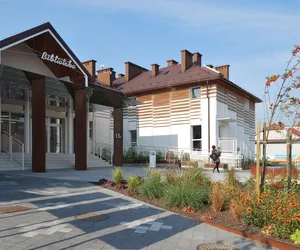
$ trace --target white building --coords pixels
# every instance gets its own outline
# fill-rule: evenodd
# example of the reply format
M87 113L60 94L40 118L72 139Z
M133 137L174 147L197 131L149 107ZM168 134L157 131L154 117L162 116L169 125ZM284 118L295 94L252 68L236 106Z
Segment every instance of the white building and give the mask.
M197 53L192 54L185 49L181 53L181 65L174 60L169 60L166 67L160 68L158 64L153 64L151 71L130 62L125 63L125 75L121 74L116 78L113 68L100 69L95 73L95 60L84 63L87 69L97 77L98 81L122 91L128 97L133 99L133 105L123 108L123 143L126 148L135 145L152 149L162 147L163 151L175 149L191 153L198 152L198 154L207 155L213 145L220 146L223 152L242 155L246 158L253 157L255 149L255 104L262 101L260 99L240 87L229 80L229 65L219 66L220 67L205 66L201 64L201 54ZM95 139L108 144L112 142L112 133L107 133L114 126L110 116L111 109L98 106L94 115L96 133L94 133Z

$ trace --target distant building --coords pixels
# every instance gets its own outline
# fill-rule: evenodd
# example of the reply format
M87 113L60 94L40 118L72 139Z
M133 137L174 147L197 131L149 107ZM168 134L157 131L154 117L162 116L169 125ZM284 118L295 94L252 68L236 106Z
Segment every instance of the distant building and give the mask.
M276 163L286 163L286 159L287 155L286 156L287 148L287 134L288 130L292 131L293 146L292 144L292 160L295 162L300 162L300 127L297 127L291 128L287 126L286 127L284 123L279 122L278 124L273 124L267 128L269 132L269 134L267 146L267 157L268 161ZM263 135L262 131L260 135L261 137L261 142L263 139Z

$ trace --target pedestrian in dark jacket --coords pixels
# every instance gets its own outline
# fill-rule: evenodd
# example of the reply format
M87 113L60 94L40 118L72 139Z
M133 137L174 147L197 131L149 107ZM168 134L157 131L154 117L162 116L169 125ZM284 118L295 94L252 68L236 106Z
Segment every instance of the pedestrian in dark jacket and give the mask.
M216 168L217 170L217 172L220 173L219 168L220 162L220 158L221 152L217 150L215 145L213 145L212 148L212 152L210 156L210 158L214 161L215 165L215 166L213 170L213 174Z

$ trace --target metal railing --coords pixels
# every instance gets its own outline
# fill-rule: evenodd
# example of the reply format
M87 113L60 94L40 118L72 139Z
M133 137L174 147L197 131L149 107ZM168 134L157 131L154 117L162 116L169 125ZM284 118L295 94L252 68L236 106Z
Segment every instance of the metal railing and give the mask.
M137 144L134 148L130 145L124 145L123 149L123 153L125 157L132 158L145 158L149 156L149 151L156 151L157 157L166 160L180 160L181 162L186 161L197 161L200 165L211 164L212 162L210 158L210 154L208 151L204 151L199 149L187 148L180 148L164 146L157 146L143 145ZM243 156L235 152L225 152L224 153L222 149L222 154L220 158L222 163L224 163L233 168L240 167L243 159Z
M92 153L111 163L112 166L113 164L113 145L108 143L102 142L98 140L95 140L91 139L93 142L93 148Z
M23 143L17 139L10 135L6 132L5 131L1 131L2 141L2 150L8 154L10 158L10 161L14 160L21 164L22 170L24 170L25 161L24 158L25 156L24 143ZM19 158L15 156L19 154L21 153L21 159L19 159ZM5 147L5 141L8 141L7 142ZM3 142L4 140L4 144Z

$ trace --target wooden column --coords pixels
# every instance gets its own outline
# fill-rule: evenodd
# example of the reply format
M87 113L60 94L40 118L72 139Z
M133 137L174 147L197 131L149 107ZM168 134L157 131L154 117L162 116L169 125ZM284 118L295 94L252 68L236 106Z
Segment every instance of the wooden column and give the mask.
M123 166L123 107L119 108L114 108L114 135L113 133L114 139L114 151L113 164L116 166Z
M259 196L260 193L260 161L261 149L260 145L261 127L261 123L259 120L257 123L257 130L256 135L257 133L256 151L256 191Z
M32 87L32 172L46 172L46 126L45 121L46 115L45 117L46 112L45 108L45 95L46 97L45 88L45 77L31 81Z
M75 91L75 129L74 127L75 133L75 170L87 170L87 134L86 129L87 131L87 125L86 121L87 117L87 104L86 89L84 88Z

